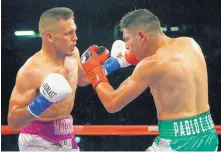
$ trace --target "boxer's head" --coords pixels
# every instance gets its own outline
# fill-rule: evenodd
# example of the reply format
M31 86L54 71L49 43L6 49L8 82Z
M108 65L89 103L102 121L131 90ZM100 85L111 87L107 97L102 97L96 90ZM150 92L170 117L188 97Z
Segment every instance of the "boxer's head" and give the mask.
M59 55L63 55L70 56L74 50L76 43L77 39L76 32L76 25L74 21L74 14L72 10L68 8L62 7L56 7L58 8L53 8L48 10L44 12L40 18L39 25L39 31L41 35L44 44L48 45L56 51Z
M161 31L160 22L157 16L145 9L140 9L131 12L127 14L121 19L120 24L121 31L123 32L123 36L125 40L126 46L126 48L133 51L132 53L137 56L138 59L142 57L139 56L142 54L148 55L148 56L152 54L151 46L155 44L154 40L155 36L162 33Z

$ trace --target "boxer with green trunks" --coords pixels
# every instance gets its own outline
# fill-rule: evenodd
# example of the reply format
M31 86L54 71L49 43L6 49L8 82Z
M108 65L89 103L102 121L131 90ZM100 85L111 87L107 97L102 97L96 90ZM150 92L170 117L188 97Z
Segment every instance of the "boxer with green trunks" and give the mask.
M187 150L196 151L209 151L213 150L214 152L214 148L217 148L218 143L216 130L215 130L213 122L209 111L204 113L196 116L183 119L171 120L161 120L158 122L158 126L160 135L159 136L155 138L153 145L146 150L149 151L161 151L165 150L166 151L170 150L181 151L189 151Z
M99 68L101 65L96 58L96 52L90 59L86 60L82 57L82 66L86 73L106 110L110 113L114 113L119 111L140 95L143 91L149 87L154 99L156 108L160 135L155 140L152 146L147 149L149 151L199 151L203 150L210 151L215 151L218 146L218 139L210 113L210 108L208 100L208 83L207 68L204 56L200 47L194 39L189 37L183 37L171 38L165 35L161 30L160 22L157 16L145 9L138 9L127 14L120 20L120 25L125 42L125 47L134 57L138 62L133 72L117 89L113 89L104 73ZM88 49L85 54L91 53ZM140 109L134 109L135 111Z

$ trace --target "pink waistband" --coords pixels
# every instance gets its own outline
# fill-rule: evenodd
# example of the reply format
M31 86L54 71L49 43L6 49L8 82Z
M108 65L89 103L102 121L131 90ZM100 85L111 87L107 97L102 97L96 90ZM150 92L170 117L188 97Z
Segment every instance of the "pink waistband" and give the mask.
M71 138L72 140L72 147L73 149L77 149L77 143L75 142L75 138L73 132L73 120L71 116L68 117L68 118L52 121L46 121L48 122L40 121L33 121L32 123L25 127L21 129L21 133L35 135L37 135L43 138L44 139L54 143L61 146L61 145L60 141Z

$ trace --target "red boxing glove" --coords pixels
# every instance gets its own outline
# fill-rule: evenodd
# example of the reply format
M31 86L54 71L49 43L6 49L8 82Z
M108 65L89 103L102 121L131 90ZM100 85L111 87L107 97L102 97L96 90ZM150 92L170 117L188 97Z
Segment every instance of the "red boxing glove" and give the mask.
M96 90L96 86L101 82L108 82L108 80L105 73L104 69L102 65L105 60L109 57L109 50L102 46L98 47L97 45L94 45L90 47L82 54L81 59L81 63L83 68L92 84L94 89Z
M125 54L125 58L128 63L132 65L137 65L139 62L136 57L136 56L132 54L128 49Z

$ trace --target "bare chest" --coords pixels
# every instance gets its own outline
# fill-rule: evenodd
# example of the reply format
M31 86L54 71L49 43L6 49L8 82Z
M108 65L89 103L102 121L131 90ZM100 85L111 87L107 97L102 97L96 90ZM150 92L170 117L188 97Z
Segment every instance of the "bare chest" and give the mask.
M70 60L66 60L64 64L60 66L49 65L42 69L41 72L42 72L40 81L42 82L39 84L42 84L44 80L47 76L48 74L53 73L58 73L63 75L69 83L72 88L73 91L75 92L77 86L78 78L78 60L76 59L72 59Z

